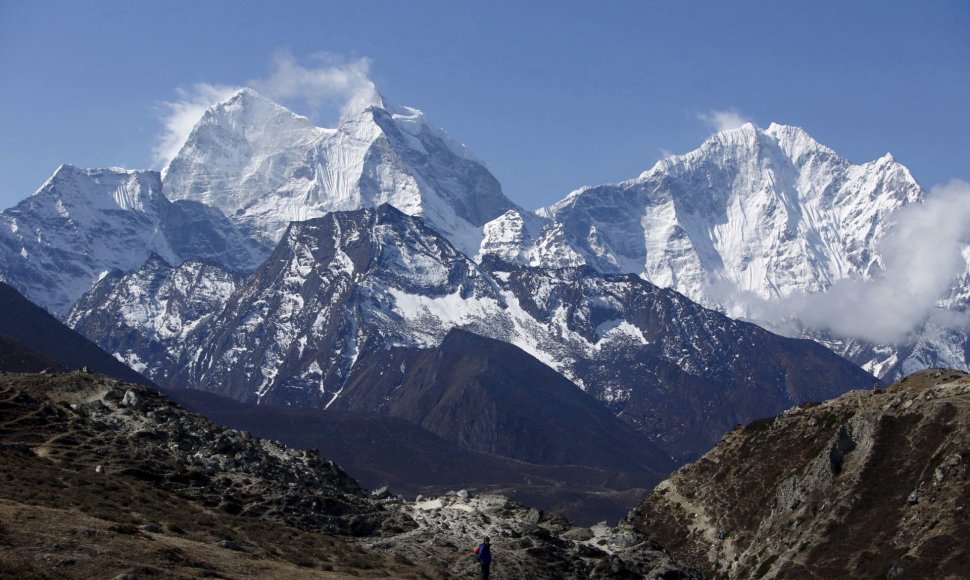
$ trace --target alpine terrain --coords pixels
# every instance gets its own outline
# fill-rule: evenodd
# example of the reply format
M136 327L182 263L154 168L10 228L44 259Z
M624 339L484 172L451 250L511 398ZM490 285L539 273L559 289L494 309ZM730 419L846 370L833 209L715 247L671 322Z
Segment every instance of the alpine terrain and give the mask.
M414 407L421 391L431 387L452 352L465 357L488 349L464 337L469 352L455 351L453 329L460 328L517 346L533 368L549 365L674 456L685 459L703 452L733 425L777 412L803 401L835 396L849 387L870 387L876 379L813 342L787 339L698 306L672 290L663 290L634 275L605 275L585 267L554 269L510 265L489 257L477 265L421 220L384 205L291 224L272 255L245 281L236 281L227 273L192 261L174 268L155 258L133 274L106 276L71 310L69 324L165 386L198 388L244 401L387 413L425 424L441 393ZM446 415L451 423L475 425L482 408L451 408ZM507 354L483 368L510 381L515 354ZM560 381L552 373L542 380L514 378L520 389L543 389ZM461 440L473 449L496 452L441 424L436 433ZM551 398L564 414L570 385ZM504 394L496 404L511 402L516 391ZM517 427L523 445L534 438ZM502 422L506 417L499 412L486 420ZM523 449L516 459L536 459ZM539 428L546 440L555 430ZM495 445L496 435L489 432L485 439ZM214 288L224 294L210 302ZM590 456L610 457L608 450Z
M242 234L217 210L193 201L170 202L162 193L162 182L159 172L118 169L82 169L63 164L35 193L14 207L0 213L0 280L15 287L32 301L57 315L64 315L74 302L98 280L112 270L130 271L140 267L153 252L173 263L195 258L212 260L231 270L250 270L266 256L266 249Z
M690 154L666 158L632 181L577 190L549 208L530 213L511 202L487 167L414 108L394 106L379 96L345 110L335 128L321 127L247 88L208 108L164 171L60 167L36 192L0 216L0 576L35 577L177 574L235 577L355 576L433 578L469 576L476 566L462 543L490 533L508 577L667 578L796 576L955 575L966 569L966 375L951 370L918 374L882 392L880 381L928 365L966 368L970 353L965 330L929 319L902 340L871 340L807 320L796 306L847 281L881 281L892 265L891 240L909 210L933 199L892 156L855 166L795 127L749 125L716 134ZM970 299L969 267L938 298L942 312L961 313ZM617 528L613 521L657 487ZM526 503L566 513L584 528ZM368 493L353 476L381 489Z
M799 323L787 299L823 292L839 281L877 279L887 266L884 246L902 208L926 201L929 195L916 182L908 170L890 155L856 166L818 142L800 128L772 123L766 130L749 124L713 135L692 153L665 158L638 177L621 183L579 189L539 213L552 221L536 225L524 216L506 214L485 228L497 235L481 248L532 265L587 264L603 272L634 272L660 286L676 289L692 299L734 317L748 318L777 331L819 339L879 377L892 378L929 366L968 368L970 348L965 331L927 320L922 327L899 343L877 344ZM956 274L949 289L939 296L940 306L961 313L967 307L970 266ZM962 255L970 265L970 240L963 240Z

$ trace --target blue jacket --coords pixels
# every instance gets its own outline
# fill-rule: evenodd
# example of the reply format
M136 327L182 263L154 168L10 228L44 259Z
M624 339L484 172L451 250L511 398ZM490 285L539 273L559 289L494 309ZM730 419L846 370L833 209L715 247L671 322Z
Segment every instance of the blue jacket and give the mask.
M490 545L483 543L479 544L477 558L480 563L486 565L491 563Z

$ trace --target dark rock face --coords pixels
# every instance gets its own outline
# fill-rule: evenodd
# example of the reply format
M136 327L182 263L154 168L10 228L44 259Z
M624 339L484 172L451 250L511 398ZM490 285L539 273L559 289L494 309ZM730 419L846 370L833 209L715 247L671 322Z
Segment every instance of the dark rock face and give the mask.
M970 375L956 370L931 369L910 376L883 391L854 391L826 403L801 406L772 419L758 421L732 431L711 451L695 463L685 466L664 482L628 517L628 524L668 546L673 554L711 573L732 578L767 577L790 578L815 577L962 577L970 567L970 517L967 506L970 496L970 447Z
M454 328L440 346L432 349L399 349L377 353L361 360L345 387L346 395L338 400L337 408L377 411L406 419L469 449L538 464L561 465L581 465L630 470L636 467L661 473L673 467L671 459L588 395L554 371L514 346Z
M41 308L33 304L10 286L0 283L0 335L11 339L3 343L4 354L0 356L0 360L6 361L0 370L17 371L39 371L45 368L77 369L85 368L124 380L146 383L147 379L122 364L89 340L64 325ZM25 350L30 352L26 367L16 361L19 353L26 356Z
M0 371L5 372L25 373L30 372L43 372L47 370L63 370L60 364L30 349L11 337L0 335Z

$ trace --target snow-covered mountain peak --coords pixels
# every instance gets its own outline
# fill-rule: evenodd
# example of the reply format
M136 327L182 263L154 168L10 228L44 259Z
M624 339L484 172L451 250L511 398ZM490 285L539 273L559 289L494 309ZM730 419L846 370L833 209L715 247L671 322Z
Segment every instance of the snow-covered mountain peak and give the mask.
M760 167L778 167L787 165L799 167L807 163L812 156L820 156L826 160L848 165L847 161L838 156L834 151L818 142L801 127L771 123L767 129L762 129L749 122L739 127L718 132L707 138L699 148L682 155L672 155L660 160L637 178L615 185L626 186L666 174L698 171L704 166L736 166L743 162L753 169ZM577 192L573 192L566 197L573 197Z
M266 97L251 88L246 87L240 89L226 99L213 105L206 111L206 115L220 115L233 117L242 122L248 120L252 123L259 120L271 120L278 121L283 119L285 124L287 120L307 126L314 126L309 118L298 114Z
M769 299L801 292L818 292L844 277L867 276L878 269L875 241L882 235L888 214L923 197L923 191L904 167L888 157L856 166L821 144L801 128L773 123L764 131L751 123L710 136L700 147L688 153L663 159L637 179L575 191L543 213L561 223L569 243L600 270L636 272L662 286L671 286L706 305L717 306L739 316L747 315L725 306L724 288L732 288Z
M333 130L318 128L307 118L291 111L247 88L239 91L226 100L207 109L178 153L164 170L165 193L172 200L189 199L215 206L230 216L270 189L285 177L286 170L293 159L302 159L307 148Z
M34 194L0 214L0 280L8 280L33 301L59 315L65 313L74 301L112 269L127 272L139 267L154 252L170 264L177 264L188 258L210 259L234 270L249 271L262 260L268 251L246 237L217 210L194 201L171 202L162 193L162 180L159 172L117 168L103 169L85 169L63 164Z
M72 211L101 210L109 210L114 209L154 214L158 211L162 188L159 174L155 171L127 170L123 168L89 169L80 168L69 164L62 164L40 188L26 201L34 205L42 204L55 209L63 217L67 217Z
M689 172L701 165L735 163L739 159L751 159L763 149L767 138L765 132L749 121L741 126L712 134L696 149L684 154L667 156L636 178L615 184L619 187L629 186L667 174ZM574 196L577 192L571 192L568 197Z
M773 123L765 130L750 124L712 135L693 151L663 159L636 179L577 190L538 214L557 223L546 230L562 232L559 248L572 248L588 264L604 272L633 272L660 286L674 288L694 300L735 317L754 318L783 329L793 314L788 307L763 306L762 301L798 300L805 295L825 292L844 279L864 280L880 276L887 265L882 243L897 221L897 210L929 198L906 167L888 154L867 163L854 164L816 140L801 127ZM876 349L870 362L864 348L856 353L868 369L898 367L893 349ZM535 254L536 241L522 251L492 243L492 251L505 255L535 255L545 260L549 254ZM788 311L773 322L759 312L766 310ZM505 238L514 238L515 231L505 223ZM937 360L953 361L956 357L946 355ZM944 344L939 352L954 350Z
M187 143L200 139L206 135L194 135L197 131L201 133L223 131L238 133L248 144L268 146L288 143L297 138L306 141L318 138L323 134L334 130L317 127L309 118L298 114L249 88L243 88L227 99L210 107L196 125L188 138Z
M444 131L433 126L419 109L392 105L375 91L372 103L346 108L335 129L314 127L311 121L247 89L207 111L165 173L165 194L172 199L188 199L215 206L248 233L267 244L276 244L291 222L311 219L332 211L346 211L388 203L410 215L420 215L466 253L474 256L482 239L482 225L516 206L505 197L497 180L463 146L451 140Z
M802 128L794 126L773 123L763 132L774 139L778 146L793 163L800 164L809 156L813 154L818 154L835 158L839 158L835 151L820 143Z

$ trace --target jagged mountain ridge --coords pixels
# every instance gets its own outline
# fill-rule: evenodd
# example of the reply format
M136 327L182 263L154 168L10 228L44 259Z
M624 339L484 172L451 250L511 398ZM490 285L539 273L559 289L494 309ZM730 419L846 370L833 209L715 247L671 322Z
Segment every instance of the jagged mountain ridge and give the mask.
M153 253L142 266L133 272L114 271L108 274L78 301L67 316L65 323L84 335L101 337L101 345L134 370L174 368L178 362L171 354L180 351L188 334L206 318L217 312L244 279L243 275L223 269L212 263L191 259L174 268L159 255ZM78 313L95 310L114 313L113 317L82 320ZM140 345L137 352L126 347L134 342Z
M347 390L368 366L362 360L389 356L392 348L437 348L452 328L461 328L515 345L573 381L676 456L687 456L702 451L733 424L777 411L803 400L833 396L849 387L872 385L874 378L811 342L785 339L702 308L673 291L661 289L633 275L602 275L588 268L545 269L514 266L491 258L477 265L420 220L386 205L354 212L334 212L322 218L293 224L268 260L226 300L225 307L192 320L202 320L183 340L169 346L152 341L161 327L188 328L196 322L129 315L122 305L129 295L154 300L144 280L179 278L178 268L157 270L158 262L148 265L145 272L103 280L89 296L123 297L120 303L95 298L82 300L69 318L76 329L89 332L124 360L161 361L145 371L161 383L191 386L242 400L373 411L378 402L367 403L364 410L347 403L357 397Z
M696 301L737 318L751 319L775 331L819 340L873 373L891 378L928 366L967 367L970 362L970 343L965 330L928 322L899 344L874 344L793 323L790 317L760 306L759 301L775 303L788 297L823 292L840 280L879 278L885 266L881 243L893 229L899 210L928 199L907 169L888 154L866 164L853 164L796 127L773 124L764 130L749 123L739 128L715 134L693 152L660 160L652 169L629 181L579 189L538 214L552 221L537 224L522 216L506 214L485 227L493 236L484 240L482 249L522 263L563 265L563 260L590 265L603 272L634 272L660 286L674 288ZM941 305L959 311L966 310L970 262L949 293L940 297ZM970 257L970 245L962 253Z
M389 203L408 214L420 215L464 252L473 256L482 239L482 225L516 206L506 198L494 176L462 146L450 140L443 131L429 124L419 109L393 106L378 97L362 109L345 112L336 128L321 128L250 89L242 89L230 98L208 109L164 172L165 194L172 199L191 199L217 207L249 233L271 245L278 241L291 221L303 221L336 210L351 210Z
M8 211L0 236L0 276L59 316L96 279L112 269L131 271L152 251L173 263L192 258L210 259L236 270L250 271L268 251L239 233L238 228L272 245L292 219L303 219L333 210L375 206L386 201L409 214L421 215L466 255L550 267L589 265L603 272L634 272L661 286L674 288L703 304L786 333L819 341L878 375L892 377L928 365L966 367L970 344L966 331L928 322L902 344L874 344L806 327L752 309L750 294L770 301L800 293L822 292L840 279L877 277L883 266L878 244L892 228L896 211L927 198L906 168L889 156L855 166L798 128L774 124L763 130L751 124L710 137L697 151L663 160L636 179L617 184L584 188L534 215L506 199L497 181L470 153L427 122L420 110L390 105L381 98L345 114L335 129L322 128L246 88L208 110L164 173L163 188L175 203L157 194L157 177L146 171L138 187L107 187L90 194L98 208L106 198L134 213L111 243L99 244L93 232L116 232L93 211L76 211L63 228L65 205L56 195L36 196ZM940 305L959 311L967 309L970 264ZM39 230L76 228L80 235L36 236ZM73 170L91 175L137 174L120 170ZM160 198L161 213L138 198Z
M157 254L172 264L196 257L212 260L231 270L249 271L266 256L268 250L241 234L219 211L193 201L170 201L162 195L162 182L158 172L117 169L83 169L63 164L38 191L14 207L0 213L0 279L15 287L31 300L57 315L62 315L99 279L112 270L131 271L139 268L152 253Z
M0 214L0 280L12 284L32 300L60 317L101 277L114 270L130 273L154 253L173 265L192 259L211 260L232 271L251 272L265 257L291 222L316 217L335 209L358 209L390 202L403 211L423 216L463 251L473 255L481 244L483 224L506 211L519 209L503 195L500 184L470 152L427 121L418 109L389 105L379 98L362 109L349 112L333 130L320 127L246 88L206 111L178 154L162 172L121 169L82 169L63 164L32 196Z
M854 165L816 141L800 128L775 124L764 130L750 124L714 135L692 153L665 158L637 178L622 183L579 189L542 212L563 224L569 239L582 248L590 264L604 271L634 271L661 286L673 288L702 303L718 306L722 302L710 287L722 282L767 299L823 290L839 279L854 275L871 276L881 268L875 243L892 224L891 215L895 209L921 201L925 195L908 170L889 155L864 165Z

